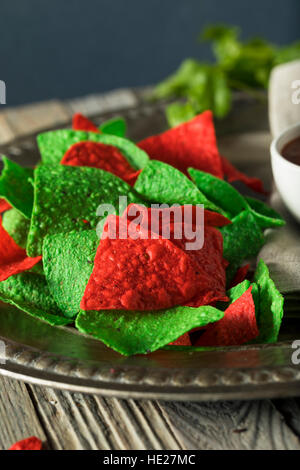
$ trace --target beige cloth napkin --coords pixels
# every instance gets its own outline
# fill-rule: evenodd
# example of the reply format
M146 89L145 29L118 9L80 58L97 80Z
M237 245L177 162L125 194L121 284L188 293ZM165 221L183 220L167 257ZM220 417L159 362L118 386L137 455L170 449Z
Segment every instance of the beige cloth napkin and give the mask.
M260 252L258 258L262 258L267 264L269 268L271 276L279 290L283 293L295 293L300 292L300 225L291 216L284 206L278 192L275 190L272 194L270 201L271 206L282 215L286 221L286 226L279 229L269 229L266 233L266 243Z

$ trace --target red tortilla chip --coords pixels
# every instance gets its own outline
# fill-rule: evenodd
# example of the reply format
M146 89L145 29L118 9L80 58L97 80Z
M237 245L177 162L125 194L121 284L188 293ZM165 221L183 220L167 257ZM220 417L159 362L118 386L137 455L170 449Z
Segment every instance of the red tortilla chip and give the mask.
M158 234L158 236L170 239L176 245L184 251L193 261L197 267L197 272L201 281L197 293L186 305L196 307L203 305L210 305L218 301L228 301L226 294L226 274L225 270L228 263L223 257L223 240L221 232L210 225L225 225L231 222L224 217L209 211L204 210L204 227L200 225L197 226L198 230L204 230L204 243L202 248L198 249L191 249L191 246L187 247L187 243L192 243L195 239L187 239L186 235L191 235L196 231L196 206L188 205L162 209L141 207L137 204L130 204L123 213L122 218L127 216L129 221L134 221L139 224L140 229L145 229L148 233L148 237L153 232ZM135 214L140 217L136 222L133 217L128 217L128 213ZM153 216L159 217L158 221L154 223ZM186 220L192 221L192 225L185 223ZM190 233L186 232L188 227L191 231ZM163 217L166 211L167 217ZM170 230L164 231L165 227ZM135 209L131 213L130 209ZM179 233L180 239L177 238ZM166 227L168 223L170 227Z
M205 226L221 227L232 223L231 221L224 216L218 213L212 211L206 210L204 210L204 214Z
M170 345L183 346L190 346L192 345L190 337L188 332L178 338L176 341L169 343Z
M183 305L196 294L199 287L199 277L196 273L196 268L188 256L179 248L174 245L171 241L162 239L118 239L102 238L98 247L94 263L93 271L85 290L80 307L84 310L118 309L133 310L149 310L166 308L177 305Z
M166 131L164 133L147 138L139 143L138 146L145 151L153 159L159 160L171 165L183 172L186 173L188 167L192 167L212 174L223 179L223 172L221 159L217 147L212 111L206 111L189 121Z
M133 185L140 171L135 171L118 149L113 146L89 141L84 141L73 144L67 151L61 161L61 164L73 166L85 166L99 168L112 173L127 182L128 184Z
M193 307L198 307L202 305L211 305L218 301L228 301L228 298L226 294L226 273L225 269L227 264L223 257L223 239L220 231L213 227L205 226L204 235L204 243L202 248L198 250L185 250L186 243L191 241L184 239L180 240L173 239L173 243L180 247L184 250L197 266L197 272L201 273L204 278L195 296L189 301L185 305Z
M234 278L230 285L230 289L231 288L239 284L245 280L249 270L250 266L250 264L247 264L241 267L237 270Z
M5 199L1 198L0 199L0 214L1 214L6 211L12 208L12 207Z
M143 310L165 308L176 305L189 305L195 307L202 305L208 305L217 301L228 301L226 290L225 262L222 255L223 249L223 242L221 233L217 229L207 226L204 232L204 243L203 247L191 250L187 248L186 242L194 241L184 238L184 229L182 239L177 239L174 235L177 224L171 223L169 239L162 238L160 231L152 232L144 218L145 214L151 213L151 209L141 208L142 218L138 221L129 218L125 220L126 210L121 219L113 215L108 217L95 260L94 270L87 286L82 302L81 308L85 309L98 310L102 308L122 308ZM135 307L118 303L109 304L109 300L113 298L112 291L115 291L120 298L120 289L129 290L132 294L131 302L138 302L139 306ZM149 248L160 253L155 258L153 263L148 262L149 258L147 252ZM100 301L106 289L108 299L104 306ZM112 258L118 267L117 271L110 266ZM143 288L153 278L155 289L150 282L148 290ZM118 280L117 284L119 291L111 287L116 285L114 275ZM186 267L180 274L179 263ZM129 282L118 281L123 277ZM117 220L117 231L113 231ZM131 258L139 261L130 263ZM125 239L129 232L131 239ZM122 240L110 240L118 237ZM174 259L170 258L174 250ZM134 296L134 288L136 293L136 300ZM163 294L158 291L161 287ZM188 270L191 277L187 277ZM92 301L95 295L96 301ZM146 252L146 262L144 258ZM167 289L167 294L163 293Z
M19 441L12 445L9 449L10 450L41 450L42 448L42 441L38 438L34 436L27 438Z
M95 124L83 115L79 113L77 113L73 115L72 123L72 127L74 130L85 131L95 132L99 133L99 130Z
M219 321L209 326L207 330L203 333L197 342L196 346L222 346L241 345L255 339L259 333L256 321L255 310L255 306L251 291L253 287L249 287L249 289L238 299L226 309L224 317Z
M30 269L40 261L43 258L40 256L33 258L27 256L26 251L18 246L5 230L2 225L2 220L0 217L0 281L4 281L9 277L13 275Z
M268 194L264 189L262 181L259 178L249 177L234 167L232 163L225 158L226 157L221 156L224 175L228 181L230 183L234 181L241 181L250 188L255 191L264 194Z

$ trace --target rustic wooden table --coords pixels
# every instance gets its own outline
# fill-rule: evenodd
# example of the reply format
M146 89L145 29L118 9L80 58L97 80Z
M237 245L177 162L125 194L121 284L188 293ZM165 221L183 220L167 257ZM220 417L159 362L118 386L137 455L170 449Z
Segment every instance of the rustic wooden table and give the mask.
M33 435L40 437L50 449L78 450L83 449L116 450L129 450L144 449L148 450L213 449L300 449L300 399L222 402L214 403L191 403L122 400L49 389L0 377L0 449L6 449L15 441ZM104 95L95 95L66 102L53 101L17 108L6 108L0 114L0 144L4 144L17 137L66 122L75 111L90 114L135 106L139 101L139 95L129 90L118 90ZM269 136L266 132L256 133L255 139L246 133L232 148L232 152L238 156L242 145L251 141L255 143L254 158L261 159L261 154L266 152ZM227 137L220 145L226 147L231 138Z

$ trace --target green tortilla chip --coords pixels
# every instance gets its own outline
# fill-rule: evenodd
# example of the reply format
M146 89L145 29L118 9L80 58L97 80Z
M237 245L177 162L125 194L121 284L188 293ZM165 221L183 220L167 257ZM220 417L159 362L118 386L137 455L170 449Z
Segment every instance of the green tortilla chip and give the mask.
M217 212L222 212L221 209L216 206L206 198L204 194L199 191L195 184L182 173L173 167L165 163L155 160L151 160L139 175L134 187L137 192L149 201L170 204L178 204L182 205L187 204L204 204L205 208L213 210Z
M127 126L126 125L126 121L122 118L114 118L104 122L100 127L100 131L106 134L108 134L118 136L124 138L126 135Z
M37 274L41 276L43 276L45 275L43 267L43 260L41 260L41 261L32 267L29 271L29 272Z
M237 300L247 291L251 284L249 280L244 280L244 281L231 288L231 289L227 291L227 294L230 300L230 304L234 303Z
M283 315L284 298L277 289L272 279L270 278L269 271L263 260L260 260L257 267L254 277L255 282L257 283L259 290L259 314L258 318L259 336L256 340L256 343L269 343L277 341Z
M27 218L31 217L33 202L33 188L30 179L32 179L33 173L32 169L22 167L4 156L2 158L4 165L0 179L0 197L2 197L15 208L17 209Z
M93 269L94 259L99 241L98 237L95 230L90 230L83 232L70 232L66 234L59 234L46 237L43 244L43 260L46 279L51 293L57 304L65 316L72 318L78 313L80 304L84 291Z
M231 184L212 175L192 168L191 167L188 171L191 177L200 191L202 191L208 199L228 213L230 219L245 210L250 210L253 214L257 223L262 230L270 227L277 227L285 225L285 223L281 216L274 210L259 200L249 197L243 197Z
M210 174L202 171L191 168L187 169L195 184L198 188L208 199L228 213L230 217L234 217L244 210L249 208L248 204L243 196L230 184L225 181Z
M65 325L71 322L70 319L64 317L51 296L46 281L44 277L30 272L25 272L9 277L7 280L0 282L0 300L13 305L33 316L44 320L52 325Z
M97 209L100 204L110 205L111 210L118 212L119 202L119 196L127 196L127 204L134 202L140 202L140 200L129 185L111 173L96 168L84 167L77 167L58 165L41 165L35 170L34 199L34 205L27 245L27 252L30 257L41 255L43 238L48 234L65 233L75 230L80 231L95 228L100 220ZM111 211L108 206L107 212Z
M37 139L40 152L41 152L42 162L46 164L59 164L68 149L75 143L83 141L90 141L99 142L107 145L111 145L119 149L132 167L137 170L144 168L149 159L148 155L134 144L130 140L113 135L103 133L99 134L95 132L76 131L74 130L64 129L62 130L52 131L40 134Z
M16 209L12 208L4 213L2 217L3 217L2 224L4 228L7 232L20 247L25 249L26 246L28 233L30 225L30 220L26 218L23 214Z
M76 320L76 326L80 332L86 333L98 339L118 352L127 356L137 354L145 354L156 350L168 344L192 329L197 327L201 327L213 322L220 320L225 314L221 311L209 306L203 306L196 308L180 306L164 310L139 312L135 311L106 310L98 311L81 311Z
M237 269L242 263L245 260L256 256L263 245L265 240L261 230L257 223L255 218L251 211L243 211L232 220L232 224L222 227L221 232L223 236L223 256L230 264L226 271L228 281L230 281Z
M252 282L254 283L251 283L252 290L251 291L253 299L255 305L255 309L257 325L259 325L260 304L260 298L259 287L256 282ZM257 338L253 341L257 342Z
M258 224L263 230L267 228L284 226L285 222L283 218L272 208L261 201L257 199L249 197L245 198L251 208Z

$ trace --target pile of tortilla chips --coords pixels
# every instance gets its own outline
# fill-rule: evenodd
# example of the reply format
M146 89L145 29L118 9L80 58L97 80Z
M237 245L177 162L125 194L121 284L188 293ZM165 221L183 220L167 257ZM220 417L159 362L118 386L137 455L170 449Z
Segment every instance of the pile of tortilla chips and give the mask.
M264 229L285 225L282 217L260 200L243 196L229 183L238 179L256 191L265 192L259 179L246 177L218 152L212 114L207 111L188 122L135 144L126 138L126 124L121 118L105 122L100 128L79 113L73 117L73 129L51 131L37 136L42 161L33 169L23 168L3 156L4 167L0 179L0 299L53 325L74 325L78 330L94 337L123 355L144 354L163 348L231 346L252 343L273 342L277 340L283 314L283 298L270 278L268 269L263 260L259 260L252 282L246 279L249 267L248 261L256 257L264 242ZM200 224L196 216L199 205L205 206ZM195 242L200 229L203 235L201 247ZM194 234L194 239L186 237L187 229ZM189 214L179 220L174 216ZM148 223L158 219L158 224Z

